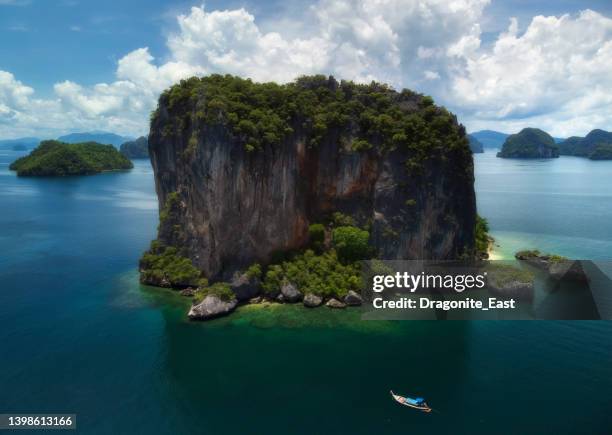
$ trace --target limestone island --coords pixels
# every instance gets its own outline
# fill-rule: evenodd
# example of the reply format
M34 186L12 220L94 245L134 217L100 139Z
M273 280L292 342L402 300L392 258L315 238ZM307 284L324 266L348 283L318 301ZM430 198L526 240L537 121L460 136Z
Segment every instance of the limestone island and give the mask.
M142 136L132 141L128 141L120 145L120 151L123 155L129 159L149 159L148 145L148 141L146 137Z
M594 129L585 137L571 137L560 143L559 148L561 155L566 155L582 157L586 157L592 160L612 160L612 132L608 132L600 129Z
M10 170L17 171L17 176L55 176L86 175L99 173L105 171L129 169L133 168L133 164L112 145L104 145L93 142L78 143L70 144L53 140L42 141L30 154L14 161L10 166Z
M505 141L500 152L498 152L497 157L506 158L555 158L559 157L559 150L552 136L542 130L534 128L525 128L518 133L509 136Z
M477 222L472 154L464 128L445 108L436 106L431 98L408 90L396 91L383 83L357 84L321 75L302 77L289 84L259 83L229 75L211 75L182 81L163 92L152 115L148 142L160 209L158 235L140 261L140 279L143 284L176 289L194 300L188 317L201 320L228 314L240 304L266 302L301 303L308 307L326 306L334 310L361 303L362 280L359 260L373 258L396 259L453 259L477 257L476 239L486 249L486 236L475 234L487 226Z

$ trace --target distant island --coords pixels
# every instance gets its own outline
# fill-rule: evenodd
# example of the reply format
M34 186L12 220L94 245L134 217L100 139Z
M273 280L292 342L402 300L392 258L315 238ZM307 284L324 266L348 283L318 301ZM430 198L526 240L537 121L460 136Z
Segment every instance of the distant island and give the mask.
M469 134L468 136L474 138L480 142L485 149L501 149L504 143L510 134L492 130L481 130ZM554 143L561 143L566 139L562 138L553 137Z
M48 140L43 142L27 156L18 159L10 165L10 169L16 171L18 176L61 176L94 174L104 171L126 169L131 169L134 165L113 146L90 142L71 144L53 140Z
M144 159L149 158L148 145L148 139L142 135L138 139L121 144L120 148L120 152L125 156L130 159Z
M473 153L483 153L484 151L484 147L482 143L474 136L470 134L467 135L469 142L469 146Z
M555 142L554 138L547 133L537 128L525 128L518 133L509 136L504 143L501 150L496 157L507 158L554 158L559 157L559 149Z
M87 132L71 133L57 138L58 141L72 144L76 143L95 142L102 144L110 144L118 147L123 143L133 140L133 138L118 135L113 133L101 131L95 131L93 132Z
M481 130L469 134L469 137L472 137L480 142L483 146L483 148L492 149L500 149L505 141L510 135L510 134L500 132L491 130Z
M40 143L40 139L32 137L21 137L23 138L7 139L0 140L0 149L11 149L16 151L20 151L34 148Z
M582 157L586 157L593 160L607 160L612 159L612 132L608 132L600 129L594 129L585 137L571 137L559 144L559 151L561 155L565 155Z

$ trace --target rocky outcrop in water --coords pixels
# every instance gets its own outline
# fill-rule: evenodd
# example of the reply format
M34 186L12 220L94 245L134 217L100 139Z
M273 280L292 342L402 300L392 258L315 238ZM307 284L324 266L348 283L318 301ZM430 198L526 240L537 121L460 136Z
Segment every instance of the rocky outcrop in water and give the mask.
M515 258L548 273L550 277L557 280L586 282L588 280L580 261L575 261L558 255L550 254L543 254L536 250L527 250L525 251L520 251L515 254Z
M434 106L431 99L406 90L399 93L381 84L358 85L320 76L304 78L287 85L259 84L229 76L211 76L182 82L164 93L152 118L149 147L160 208L159 243L163 246L173 246L209 279L229 279L235 271L256 262L268 265L274 253L301 249L308 243L308 226L338 211L352 217L356 224L370 229L370 242L377 256L388 259L450 259L470 254L474 247L475 205L472 158L463 127L445 109Z
M199 320L206 320L226 315L233 311L236 308L238 301L234 299L227 301L223 300L219 297L214 295L208 295L199 303L193 305L189 311L188 316L190 319Z
M344 299L344 303L349 306L360 306L362 303L362 297L356 292L352 290L350 290Z
M559 157L559 150L552 136L542 130L534 128L525 128L518 133L509 136L504 143L502 149L497 155L497 157L508 158L554 158Z
M300 302L303 298L303 294L298 290L294 284L290 283L287 283L281 286L281 293L283 297L284 302L293 303Z
M347 305L344 303L334 298L333 298L328 301L327 301L325 305L330 308L335 309L341 309L346 308Z
M304 306L311 308L314 308L320 306L323 302L323 298L317 295L310 293L309 293L304 296L303 302Z

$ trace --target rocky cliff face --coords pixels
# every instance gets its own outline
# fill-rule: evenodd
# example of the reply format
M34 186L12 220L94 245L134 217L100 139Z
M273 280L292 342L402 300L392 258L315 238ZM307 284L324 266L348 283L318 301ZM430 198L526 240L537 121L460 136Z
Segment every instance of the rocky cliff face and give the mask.
M463 128L451 117L448 125L440 127L449 141L438 140L428 148L409 146L382 147L382 138L370 132L368 138L372 146L356 150L355 143L360 130L352 117L347 121L349 128L329 126L313 145L313 128L300 112L287 117L289 127L275 144L263 142L254 150L245 144L244 135L238 134L230 121L224 121L225 111L202 114L202 108L212 101L203 78L198 84L182 84L189 89L189 97L173 102L171 91L162 95L152 121L149 139L149 149L160 207L160 221L158 240L161 244L175 247L209 278L227 277L235 270L255 262L268 263L275 252L299 249L307 243L309 225L323 220L336 211L352 216L359 225L370 227L372 245L381 259L451 259L473 250L476 210L473 183L473 162ZM397 93L385 88L384 92L403 114L419 113L428 107L434 123L442 111L414 93ZM319 81L318 85L337 92L341 86L332 78ZM444 133L449 127L453 133Z

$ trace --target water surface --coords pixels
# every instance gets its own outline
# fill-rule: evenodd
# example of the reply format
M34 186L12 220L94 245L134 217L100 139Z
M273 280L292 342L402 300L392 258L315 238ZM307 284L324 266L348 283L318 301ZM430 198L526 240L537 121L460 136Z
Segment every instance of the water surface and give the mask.
M139 160L132 171L68 178L18 178L6 168L18 153L0 150L0 344L0 412L76 412L79 433L139 433L190 434L441 433L607 433L612 426L610 393L612 389L612 326L607 322L361 322L357 311L307 310L301 307L245 307L233 316L213 322L189 323L184 316L189 302L172 292L138 286L136 267L138 258L156 232L157 210L150 164ZM573 159L525 163L491 158L489 153L476 158L479 212L489 219L502 250L535 247L581 258L607 259L611 244L610 164ZM403 408L390 400L388 390L424 395L437 412L427 415Z

